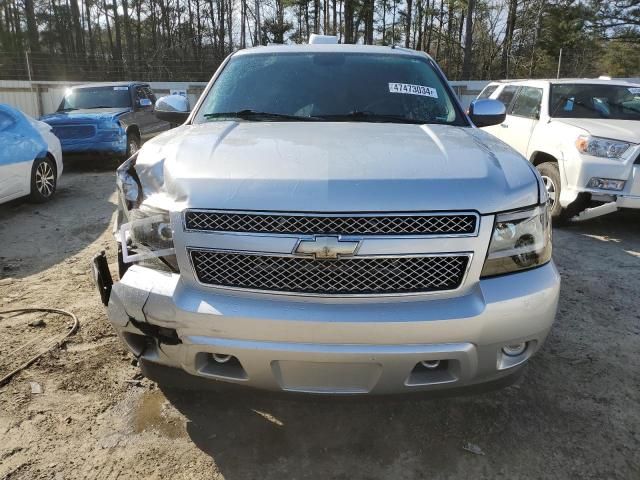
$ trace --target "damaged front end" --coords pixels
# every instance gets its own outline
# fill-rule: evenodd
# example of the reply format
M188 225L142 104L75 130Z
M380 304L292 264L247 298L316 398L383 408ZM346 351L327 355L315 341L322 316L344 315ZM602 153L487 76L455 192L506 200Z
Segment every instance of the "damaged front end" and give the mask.
M114 225L114 236L117 243L118 261L118 274L121 279L131 265L136 264L166 272L179 273L173 241L173 229L168 208L166 199L162 194L162 161L142 169L136 169L138 154L134 154L117 169L118 209ZM93 266L94 278L104 304L108 305L111 288L113 283L104 250L93 258ZM139 170L145 171L141 176Z

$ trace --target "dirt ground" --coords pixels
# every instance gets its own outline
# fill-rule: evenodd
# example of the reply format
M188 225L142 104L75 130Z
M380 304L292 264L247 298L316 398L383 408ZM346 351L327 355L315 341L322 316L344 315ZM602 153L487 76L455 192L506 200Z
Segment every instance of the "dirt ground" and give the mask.
M0 310L24 307L52 307L72 310L80 319L81 327L64 348L50 353L0 388L0 479L281 479L548 478L571 479L640 479L640 213L624 212L555 231L555 258L564 279L557 323L542 351L530 362L520 383L501 391L449 399L414 397L354 400L306 399L267 395L249 390L188 392L159 387L143 378L110 328L90 276L89 261L93 254L104 248L115 263L110 224L115 205L113 172L77 168L63 176L57 198L47 205L33 205L21 200L0 206ZM46 339L66 332L68 320L54 315L36 315L0 320L0 376L8 372L17 340L34 341L18 353L24 358ZM484 453L477 455L462 448L470 442Z

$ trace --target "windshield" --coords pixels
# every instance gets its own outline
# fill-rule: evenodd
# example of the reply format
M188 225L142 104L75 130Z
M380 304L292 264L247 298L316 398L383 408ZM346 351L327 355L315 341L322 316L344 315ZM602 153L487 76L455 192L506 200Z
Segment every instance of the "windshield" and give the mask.
M389 54L323 52L281 53L269 54L249 54L233 57L216 80L195 117L194 123L228 119L233 112L242 112L237 117L245 120L278 121L313 120L324 121L376 121L468 125L456 107L435 68L425 59L403 55Z
M549 108L551 117L562 118L582 118L603 119L640 120L640 87L604 84L556 84L551 87L550 103Z
M128 86L110 86L106 87L79 88L73 89L65 95L57 111L80 109L107 108L125 108L131 106L131 99Z

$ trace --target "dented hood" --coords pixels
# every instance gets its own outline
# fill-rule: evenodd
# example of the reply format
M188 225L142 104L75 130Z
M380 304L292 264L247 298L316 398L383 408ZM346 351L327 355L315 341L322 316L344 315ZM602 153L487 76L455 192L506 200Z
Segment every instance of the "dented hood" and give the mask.
M537 178L527 161L508 146L478 129L435 125L428 126L382 123L274 122L212 122L194 126L186 125L160 135L145 145L138 156L136 167L147 203L171 210L195 208L277 211L352 212L476 210L483 214L531 205L538 202Z

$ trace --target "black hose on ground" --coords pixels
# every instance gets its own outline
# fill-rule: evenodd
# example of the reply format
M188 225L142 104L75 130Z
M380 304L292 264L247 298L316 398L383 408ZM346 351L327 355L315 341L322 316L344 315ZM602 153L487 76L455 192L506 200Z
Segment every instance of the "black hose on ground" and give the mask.
M0 386L4 385L7 382L16 374L28 367L46 353L63 345L67 339L77 331L79 327L79 322L75 314L61 309L45 308L23 308L25 309L3 310L5 311L0 310L0 315L13 313L20 315L27 313L39 312L52 313L68 316L73 319L74 322L71 328L64 337L53 343L43 351L31 358L14 370L0 379Z

